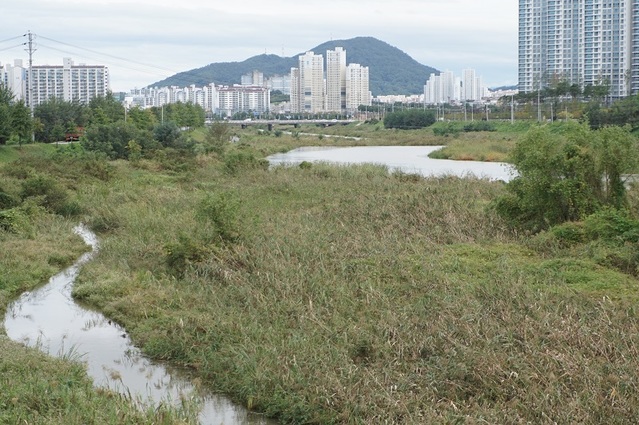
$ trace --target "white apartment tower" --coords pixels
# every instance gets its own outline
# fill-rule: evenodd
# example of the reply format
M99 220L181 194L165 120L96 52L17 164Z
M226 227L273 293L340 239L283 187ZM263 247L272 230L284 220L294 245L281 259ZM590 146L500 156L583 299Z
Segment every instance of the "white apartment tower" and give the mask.
M270 101L270 92L266 87L252 86L246 86L236 85L231 87L225 86L217 88L218 103L219 101L217 112L223 115L230 116L237 112L252 112L256 114L261 114L269 111Z
M454 76L453 72L450 71L440 72L440 75L432 74L426 84L424 93L425 97L425 103L432 104L447 104L453 102L458 101L460 97L461 87L461 83L459 79Z
M610 86L610 96L618 98L639 92L639 0L519 0L519 90L526 93L539 90L561 80L582 86L606 84Z
M9 64L6 64L2 67L0 67L0 83L10 90L14 95L15 100L18 101L23 100L26 104L27 76L26 69L24 68L21 60L16 59L13 66Z
M327 51L326 64L326 99L325 110L329 112L340 112L346 109L346 77L347 73L346 56L345 50L341 47L336 47L335 50L331 50Z
M255 70L250 73L241 76L241 85L248 86L258 86L262 87L265 86L264 74L257 70Z
M361 66L360 64L350 64L346 67L345 84L345 94L346 92L345 108L347 112L352 112L357 111L360 105L370 106L372 103L372 97L369 86L369 68Z
M466 69L462 71L461 100L469 102L481 100L482 96L481 80L477 77L474 69Z
M316 55L311 51L299 56L299 67L291 69L291 112L298 113L316 113L324 111L324 63L322 55Z
M63 58L63 66L32 66L32 75L27 71L27 84L32 90L31 96L26 96L28 104L32 100L34 107L54 97L66 101L78 101L85 104L95 97L106 96L110 90L109 73L107 66L94 65L90 66L84 65L75 65L70 58Z

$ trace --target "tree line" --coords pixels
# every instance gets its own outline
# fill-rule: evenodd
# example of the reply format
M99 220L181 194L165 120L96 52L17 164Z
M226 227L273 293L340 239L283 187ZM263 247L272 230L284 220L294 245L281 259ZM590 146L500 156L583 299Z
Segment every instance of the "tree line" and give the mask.
M10 141L17 143L25 143L31 140L31 135L33 127L33 122L31 118L31 113L29 109L23 101L16 101L11 91L6 88L0 82L0 144L5 144Z
M76 101L66 101L53 97L35 107L32 119L31 112L22 100L17 101L9 89L0 84L0 144L20 144L29 142L34 137L36 142L51 143L65 140L67 134L83 134L82 141L83 145L102 151L112 158L126 157L126 146L132 139L143 148L150 148L157 145L168 146L182 146L185 142L181 138L179 129L186 127L190 128L204 126L205 112L201 106L190 103L178 103L146 109L135 107L127 109L110 93L105 96L95 97L87 104Z

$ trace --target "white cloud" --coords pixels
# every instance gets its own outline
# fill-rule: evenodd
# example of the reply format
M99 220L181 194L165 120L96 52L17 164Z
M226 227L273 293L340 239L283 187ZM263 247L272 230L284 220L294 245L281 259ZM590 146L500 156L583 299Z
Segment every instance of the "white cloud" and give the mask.
M448 69L458 72L467 67L476 68L490 85L516 81L517 35L517 7L516 2L463 0L400 0L392 2L376 0L366 2L351 0L308 0L303 3L291 0L216 2L200 0L21 0L2 4L3 35L0 40L23 34L29 30L38 35L38 50L34 57L36 63L61 63L63 57L71 56L78 62L104 63L111 68L113 90L124 90L149 84L177 72L203 66L212 62L237 61L266 52L289 56L302 52L331 39L346 39L358 36L373 36L401 49L421 63L440 69ZM27 59L23 46L6 50L12 43L0 43L0 61L9 62L16 58ZM140 63L151 64L157 68L144 67ZM126 67L124 62L113 57L128 59Z

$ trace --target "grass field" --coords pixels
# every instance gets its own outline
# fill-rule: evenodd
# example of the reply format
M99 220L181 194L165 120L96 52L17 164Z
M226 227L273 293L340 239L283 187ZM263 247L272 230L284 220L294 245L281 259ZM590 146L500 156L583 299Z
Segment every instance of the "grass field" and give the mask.
M241 143L222 156L201 156L181 168L155 160L109 163L103 173L88 173L80 161L72 168L43 162L38 158L25 159L19 167L33 167L63 183L81 210L80 217L101 234L101 252L84 268L73 294L124 325L149 355L187 366L207 384L249 407L279 418L283 423L637 423L639 390L639 323L636 307L637 279L600 259L592 245L562 246L554 234L522 235L510 230L489 207L504 189L502 183L456 178L423 179L413 175L393 174L378 166L334 167L324 165L268 169L258 160L266 154L297 146L328 143L326 138L263 134L251 129L241 134ZM402 133L369 127L329 129L344 135L373 134L365 144L442 143L430 132ZM8 188L19 187L21 177L14 167L4 168ZM484 135L495 143L504 133Z

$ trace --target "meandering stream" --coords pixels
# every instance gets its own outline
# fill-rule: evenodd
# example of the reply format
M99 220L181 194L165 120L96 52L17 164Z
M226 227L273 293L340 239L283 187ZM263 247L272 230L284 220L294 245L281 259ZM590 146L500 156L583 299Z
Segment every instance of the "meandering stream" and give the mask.
M195 397L200 400L202 407L199 417L200 424L223 425L235 424L240 425L263 425L276 423L253 414L224 397L196 389L186 373L149 360L132 343L125 329L109 320L100 313L86 308L76 303L71 296L72 286L82 265L89 261L97 251L98 245L96 235L80 225L75 230L93 249L80 257L72 266L52 277L46 285L32 292L26 292L8 307L4 323L7 334L11 339L39 349L54 356L64 356L78 359L86 364L88 373L96 386L108 388L131 397L136 402L144 406L170 402L179 405L182 399Z

